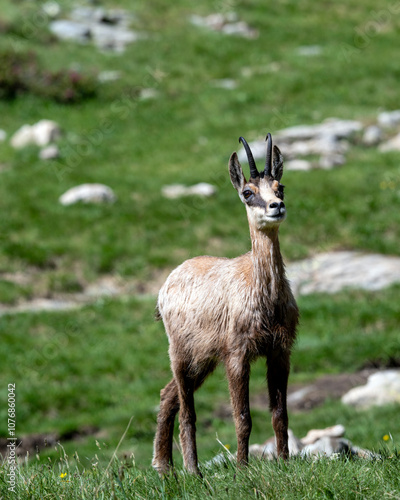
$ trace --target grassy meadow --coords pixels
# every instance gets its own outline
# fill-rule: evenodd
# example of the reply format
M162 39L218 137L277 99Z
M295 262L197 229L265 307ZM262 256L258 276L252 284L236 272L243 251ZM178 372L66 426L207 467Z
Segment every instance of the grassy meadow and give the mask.
M30 54L42 72L73 70L96 82L94 94L75 102L59 102L43 85L0 100L0 128L8 133L0 147L0 303L11 306L36 297L52 298L83 290L87 285L110 275L147 292L169 270L188 258L204 254L233 257L248 251L250 243L245 211L229 181L227 161L242 134L249 142L287 126L318 123L332 116L374 124L378 111L398 109L400 67L396 56L400 19L392 4L378 8L373 0L340 2L230 0L195 2L103 0L101 6L127 8L134 14L132 27L145 35L120 54L99 51L92 45L57 41L50 35L39 2L5 0L0 17L1 54ZM252 459L249 471L237 471L230 463L207 468L205 463L223 450L221 443L236 451L234 425L227 413L228 392L223 370L218 369L196 396L199 456L204 476L203 481L182 472L179 449L174 450L178 475L162 482L150 467L159 391L171 379L163 324L154 322L155 294L147 293L97 299L93 304L71 311L0 315L2 350L0 377L0 437L7 437L7 385L16 383L16 436L54 435L61 444L51 444L21 461L16 498L217 498L400 498L399 408L393 405L360 412L331 399L316 409L290 414L290 427L301 438L308 430L341 423L353 444L381 453L381 460L294 460L262 464ZM324 251L346 249L400 255L400 170L398 153L381 153L374 147L366 148L356 136L344 166L329 171L285 172L283 178L288 216L279 233L285 261L309 257ZM388 366L400 358L400 286L377 292L344 291L337 294L300 297L301 325L292 364L291 383L309 383L324 374L354 373L369 365ZM60 158L50 161L39 160L37 146L14 150L9 137L25 123L33 124L43 118L55 120L65 132L59 142ZM231 11L260 32L257 39L244 39L190 25L189 16ZM112 204L62 206L57 199L69 188L88 181L110 185L118 199ZM173 183L210 182L218 187L217 195L208 199L163 199L161 187ZM273 434L267 408L254 404L251 443L261 443ZM264 361L260 360L252 368L251 397L266 393ZM119 80L98 84L96 75L104 71L119 71ZM7 462L0 470L0 496L7 498ZM320 45L322 53L308 57L299 55L298 47ZM226 90L215 85L220 79L234 79L237 87ZM155 98L140 99L144 88L156 91ZM62 13L69 13L71 3L61 0Z

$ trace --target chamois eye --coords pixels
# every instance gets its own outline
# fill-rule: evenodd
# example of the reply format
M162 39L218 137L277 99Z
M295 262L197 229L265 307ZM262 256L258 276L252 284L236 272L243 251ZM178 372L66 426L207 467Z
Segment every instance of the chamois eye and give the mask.
M247 201L253 194L254 193L250 190L246 190L242 193L244 197Z

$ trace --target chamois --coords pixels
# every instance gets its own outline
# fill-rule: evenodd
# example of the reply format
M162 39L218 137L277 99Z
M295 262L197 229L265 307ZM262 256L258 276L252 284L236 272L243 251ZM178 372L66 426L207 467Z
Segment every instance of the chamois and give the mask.
M289 454L288 443L287 386L290 366L290 354L295 339L299 313L287 279L278 241L278 228L287 215L284 203L284 187L280 182L283 172L283 157L278 147L274 146L272 156L272 138L268 133L265 170L259 172L250 149L244 138L240 137L248 158L251 178L247 182L235 151L229 159L230 179L246 208L252 245L252 251L233 259L204 256L189 259L172 271L159 292L156 319L162 319L169 339L169 353L173 378L162 391L154 445L153 466L161 475L169 471L173 464L172 454L174 421L179 410L180 439L185 467L190 472L199 474L196 441L194 393L221 361L225 365L237 438L237 465L246 465L248 461L249 439L252 425L249 403L249 387L250 363L260 356L267 357L267 376L272 424L275 433L278 456L287 459Z

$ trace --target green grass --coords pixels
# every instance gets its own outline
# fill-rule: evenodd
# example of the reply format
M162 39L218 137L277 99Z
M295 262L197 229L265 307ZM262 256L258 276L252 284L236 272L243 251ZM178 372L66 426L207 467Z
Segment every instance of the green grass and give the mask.
M284 1L268 5L255 0L224 2L179 0L171 4L158 0L134 2L107 0L101 5L134 9L134 27L148 36L129 46L123 55L97 51L93 46L57 42L38 21L40 3L4 1L0 29L1 47L36 52L41 68L53 71L75 67L90 75L109 69L121 71L121 80L98 85L96 97L70 106L29 94L0 102L1 126L9 136L0 146L0 303L10 305L26 299L81 291L85 285L111 273L123 281L145 282L194 255L209 254L232 257L248 251L250 244L244 209L230 183L226 165L242 134L249 141L290 125L319 122L332 116L373 123L380 109L397 109L399 68L395 51L400 23L399 16L389 13L379 31L370 31L377 5L373 0L341 2ZM253 462L245 474L228 466L205 472L204 482L180 472L180 450L175 450L179 479L161 482L149 467L160 388L170 379L166 337L161 323L152 322L155 298L126 297L100 300L78 311L1 316L2 368L0 375L0 435L6 436L6 384L17 383L17 436L56 432L63 447L48 446L22 468L18 481L19 498L199 498L203 496L281 498L370 498L399 496L399 459L393 448L399 441L398 405L358 412L331 399L313 411L290 414L290 424L296 435L302 436L311 428L342 423L354 444L378 451L384 448L383 436L390 433L394 439L381 462L292 460L287 464ZM384 154L362 146L357 136L344 166L331 171L285 172L288 219L281 228L281 247L287 262L330 250L349 249L400 255L399 168L397 153ZM325 373L354 372L371 363L386 365L399 358L399 286L378 292L347 291L334 295L315 295L300 298L301 324L292 366L291 383L308 382ZM197 394L199 456L202 465L222 450L216 438L235 449L234 424L223 415L229 395L223 371L219 369ZM65 132L59 143L61 159L48 162L39 161L37 147L14 151L7 140L24 123L32 124L43 118L56 120ZM190 14L206 15L219 10L233 10L260 33L259 39L249 40L226 36L189 25ZM60 206L58 197L72 186L85 182L102 182L113 188L118 199L114 205ZM206 201L187 198L179 201L162 199L161 186L175 182L190 184L203 181L215 184L219 193ZM263 442L272 432L267 409L254 406L252 442ZM265 393L265 367L262 359L252 367L251 395ZM305 58L298 55L298 46L321 45L321 55ZM212 80L234 78L238 87L229 91L213 87ZM119 462L105 469L132 416L132 422L118 452ZM141 101L139 91L149 87L158 90L157 98ZM24 284L9 279L9 273L24 273ZM1 468L0 485L4 492L6 464ZM65 0L59 2L66 13L71 5ZM79 440L71 441L68 436L81 432ZM134 454L134 464L122 458ZM92 436L80 431L94 428Z
M9 382L17 386L17 430L20 437L34 433L58 433L68 455L78 452L84 465L88 465L98 451L96 440L102 444L103 462L108 460L131 418L132 422L120 452L134 453L138 467L145 468L150 465L159 391L171 378L167 353L168 343L161 323L152 321L155 299L126 298L119 300L102 300L81 310L70 312L8 315L0 318L0 334L5 347L2 372L0 376L1 386L5 388ZM384 365L399 354L398 326L399 322L398 300L399 286L375 293L347 292L331 296L310 296L300 298L299 304L302 315L298 342L293 355L291 383L305 382L327 372L334 373L353 372L374 361ZM384 435L390 433L397 442L400 432L400 426L396 418L397 407L379 408L361 414L334 401L327 401L323 407L310 412L291 415L290 425L296 434L303 437L311 427L323 427L340 423L346 426L347 436L359 446L379 450ZM202 462L210 459L220 450L215 436L235 449L235 433L233 421L223 410L229 402L227 383L221 367L209 378L196 395L200 458ZM273 433L268 408L253 407L252 443L262 442ZM266 392L264 360L260 360L252 367L251 394L253 398ZM0 434L7 435L6 390L1 393ZM87 428L95 429L94 435L82 436L78 444L67 437L70 433L78 433ZM58 455L52 446L40 452L41 460Z
M110 468L100 467L96 464L90 469L83 469L77 456L73 464L69 464L61 450L59 463L55 465L33 466L29 468L22 467L15 491L20 499L31 498L66 498L70 499L93 498L137 499L160 498L170 499L174 498L199 499L210 497L223 499L234 498L260 498L269 499L282 498L289 499L342 498L357 499L362 498L397 497L400 485L399 472L400 458L397 452L386 450L382 455L380 460L365 460L341 458L334 460L324 458L317 460L295 458L286 463L274 462L251 461L248 469L237 471L233 464L217 465L211 469L203 468L203 479L181 472L164 480L160 480L155 471L140 471L132 460L114 463ZM3 475L0 485L1 491L6 492Z

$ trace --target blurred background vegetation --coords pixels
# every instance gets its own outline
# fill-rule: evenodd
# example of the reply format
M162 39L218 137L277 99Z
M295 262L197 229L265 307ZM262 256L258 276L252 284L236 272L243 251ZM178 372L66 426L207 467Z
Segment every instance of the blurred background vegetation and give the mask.
M82 462L108 460L133 414L133 421L120 452L133 453L139 466L149 466L160 390L170 378L166 339L161 324L152 321L158 278L185 259L203 254L233 257L248 250L250 243L244 210L228 179L227 161L241 134L250 141L291 125L318 123L331 116L374 124L379 111L398 109L400 65L397 51L400 17L370 0L341 2L280 0L267 4L258 0L154 1L103 0L100 7L125 9L132 14L132 28L142 35L121 53L99 50L92 42L59 41L49 30L50 17L43 13L44 2L3 1L0 19L0 126L8 135L0 145L0 302L11 306L38 297L50 298L81 291L101 278L112 276L132 285L135 293L96 300L93 304L71 311L7 314L0 317L2 348L0 432L6 436L6 384L17 383L17 436L57 433L70 457L77 450ZM350 249L400 255L399 153L382 153L355 140L344 166L337 169L284 173L288 218L281 230L281 247L287 262L329 250ZM313 295L298 299L302 316L297 347L293 356L292 383L310 382L325 373L355 372L374 363L382 366L399 357L399 286L378 292L346 291L333 295ZM290 424L298 436L310 428L343 423L356 445L378 449L387 433L398 439L400 428L395 407L378 408L360 413L333 400L312 411L292 414ZM220 450L214 435L235 447L234 426L224 409L229 397L222 369L200 389L197 399L200 460L207 460ZM44 118L56 121L64 132L58 143L61 157L51 161L39 160L37 146L14 150L8 139L24 124L33 124ZM254 39L229 36L190 24L190 16L233 12L259 33ZM118 198L114 204L78 204L65 208L57 200L67 189L87 181L110 185ZM170 200L161 197L161 187L174 182L189 184L208 181L218 187L217 195L204 201L196 199ZM251 442L262 442L272 434L266 405L253 409L254 428ZM264 365L262 360L253 367L252 395L265 394ZM51 445L38 454L39 461L60 453ZM312 57L301 56L298 49L303 46L320 47ZM59 1L60 17L70 14L71 2ZM98 76L105 72L117 72L117 80L100 82ZM219 88L216 81L235 80L234 89ZM391 179L391 189L382 188L382 179ZM151 98L143 98L146 89L152 89Z

